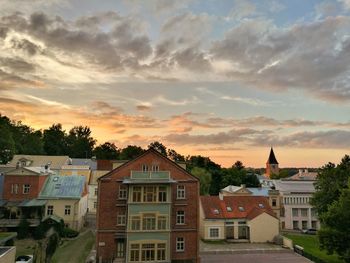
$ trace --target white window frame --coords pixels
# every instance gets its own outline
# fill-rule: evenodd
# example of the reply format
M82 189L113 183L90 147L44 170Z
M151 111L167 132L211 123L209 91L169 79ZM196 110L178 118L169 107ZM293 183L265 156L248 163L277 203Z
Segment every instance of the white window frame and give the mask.
M126 214L118 214L117 217L117 225L120 226L125 226L126 224Z
M94 196L97 196L98 194L98 187L95 187L94 190Z
M212 239L219 239L220 237L220 228L218 227L210 227L209 230L209 238ZM212 235L211 231L213 230L217 230L217 236L212 236Z
M54 207L53 205L49 205L48 207L47 205L47 215L53 215Z
M142 168L141 166L142 172L148 172L149 170L149 166L146 164L142 164Z
M154 172L158 172L159 170L159 165L157 164L153 164L151 168L152 171Z
M71 213L71 205L65 205L64 215L67 216L65 215L70 215Z
M184 210L180 210L176 212L176 224L179 225L184 225L185 223L185 212ZM180 215L179 212L183 212L183 214L181 213Z
M176 252L184 252L185 250L185 238L183 237L177 237L176 240Z
M23 187L23 194L29 194L31 185L29 184L24 184Z
M121 200L126 200L127 198L127 190L126 186L120 185L119 188L118 195L118 199Z
M177 199L186 199L186 189L185 185L177 185Z
M11 194L18 194L18 184L12 184L11 187Z

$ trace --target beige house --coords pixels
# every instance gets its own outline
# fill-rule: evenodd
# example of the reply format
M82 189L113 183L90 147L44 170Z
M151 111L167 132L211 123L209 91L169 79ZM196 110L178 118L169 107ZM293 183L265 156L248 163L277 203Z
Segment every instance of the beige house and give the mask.
M44 186L38 198L47 201L45 207L45 216L55 215L64 220L66 226L78 231L81 229L84 224L88 203L88 198L87 189L84 176L49 176L46 181Z
M270 206L267 198L260 196L220 196L201 196L200 213L200 235L203 240L230 240L236 242L251 242L253 243L273 241L274 237L279 234L279 221Z
M97 204L98 186L97 179L106 174L110 171L106 170L95 170L97 171L92 171L91 174L88 186L88 213L95 214L96 214Z
M89 182L91 173L90 166L88 165L63 165L59 171L59 175L62 176L84 176L85 178L85 182Z

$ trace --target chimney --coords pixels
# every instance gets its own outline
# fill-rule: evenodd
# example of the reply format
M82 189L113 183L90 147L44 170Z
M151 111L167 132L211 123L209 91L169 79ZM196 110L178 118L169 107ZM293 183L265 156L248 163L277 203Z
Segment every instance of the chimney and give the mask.
M303 169L299 169L299 176L302 176L303 172Z

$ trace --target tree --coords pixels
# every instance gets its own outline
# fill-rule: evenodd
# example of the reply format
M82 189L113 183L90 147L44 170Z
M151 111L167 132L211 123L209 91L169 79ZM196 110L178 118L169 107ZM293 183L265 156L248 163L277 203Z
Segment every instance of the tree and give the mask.
M185 161L185 157L182 155L178 153L174 150L172 149L168 149L167 154L168 158L174 161L175 162L183 162Z
M6 164L12 159L15 152L15 143L12 137L12 135L8 127L4 124L0 124L0 163L2 164Z
M232 167L232 168L236 168L238 170L243 170L245 168L242 162L238 160L239 161L236 161Z
M120 152L120 151L114 143L105 142L105 143L98 146L93 150L93 155L95 155L97 159L104 160L114 160L118 159Z
M227 168L222 170L224 174L222 179L222 183L221 187L225 187L229 185L233 185L237 186L241 185L243 181L243 177L247 176L246 175L246 171L244 170L239 170L236 168Z
M242 184L244 184L248 187L259 187L260 185L260 184L259 180L253 171L249 171L251 172L247 172L245 176L242 179Z
M208 195L212 178L210 173L206 170L203 168L195 167L191 170L191 174L192 174L199 179L200 183L200 195Z
M270 179L278 179L285 178L289 176L289 173L287 169L281 169L283 170L279 170L281 171L277 174L272 173L270 176Z
M322 227L318 234L319 235L320 245L322 249L326 249L328 253L332 254L336 251L345 262L350 262L350 199L350 189L343 189L340 196L338 200L332 203L327 212L326 212L321 215L322 223Z
M91 135L91 131L89 127L85 126L86 127L80 126L76 126L69 131L69 134L67 138L68 146L68 150L70 157L77 158L86 158L91 157L92 153L92 151L96 142L96 141Z
M132 145L128 145L127 147L122 149L120 152L119 159L122 160L130 160L135 158L142 154L145 150L138 146Z
M167 150L166 146L164 146L161 142L155 141L148 145L148 148L152 148L156 150L165 156L167 156Z
M54 124L43 132L43 137L44 151L45 151L47 155L64 155L68 154L67 143L67 136L65 132L62 128L62 125L58 123L59 124Z
M329 163L322 167L318 174L316 183L315 184L316 191L313 196L311 203L316 209L319 215L327 212L328 208L331 204L339 199L342 189L348 188L348 182L350 175L350 157L347 155L345 155L340 163L337 167L334 163Z

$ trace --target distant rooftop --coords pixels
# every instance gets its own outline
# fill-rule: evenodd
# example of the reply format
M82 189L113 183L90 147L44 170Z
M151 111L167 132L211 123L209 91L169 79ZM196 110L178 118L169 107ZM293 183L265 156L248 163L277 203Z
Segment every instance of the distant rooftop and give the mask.
M50 175L47 179L43 188L39 195L39 199L56 199L61 198L76 199L80 199L84 191L85 183L85 176L54 176Z
M275 189L278 190L283 193L311 193L315 192L315 190L314 181L288 180L274 180Z
M62 166L68 164L69 158L68 156L56 156L36 155L14 155L13 159L6 165L9 166L15 167L19 163L26 163L25 166L28 167L44 167L44 166L49 164L50 168L56 170L61 169Z

